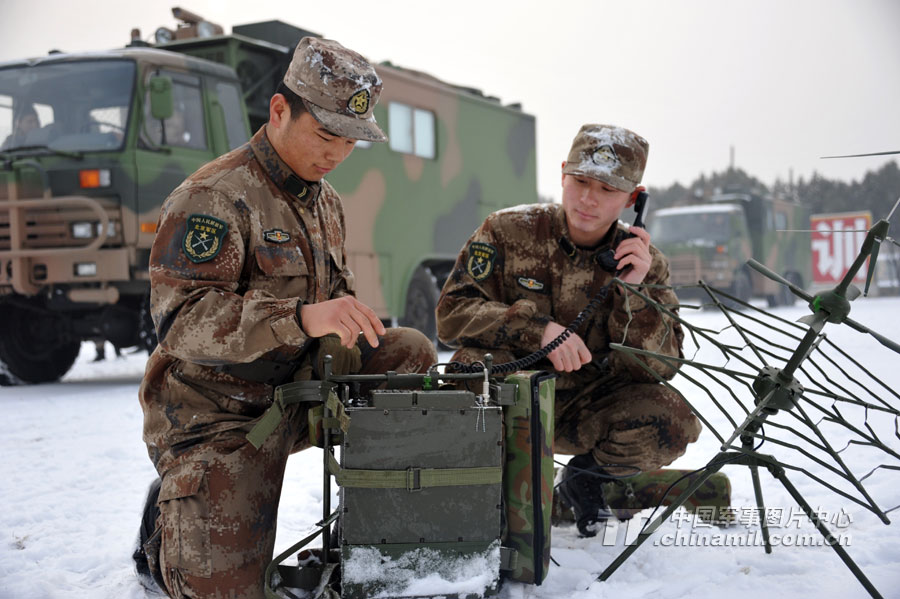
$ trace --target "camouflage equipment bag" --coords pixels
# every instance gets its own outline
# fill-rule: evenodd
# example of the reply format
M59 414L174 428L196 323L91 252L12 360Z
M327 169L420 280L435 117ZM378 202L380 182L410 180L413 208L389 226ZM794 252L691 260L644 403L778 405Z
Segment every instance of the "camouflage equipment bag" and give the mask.
M517 372L506 378L505 382L516 386L515 405L504 406L504 427L506 454L504 467L503 488L506 518L503 540L506 575L513 580L540 585L546 576L549 567L551 539L550 533L554 474L553 452L555 375L544 372Z

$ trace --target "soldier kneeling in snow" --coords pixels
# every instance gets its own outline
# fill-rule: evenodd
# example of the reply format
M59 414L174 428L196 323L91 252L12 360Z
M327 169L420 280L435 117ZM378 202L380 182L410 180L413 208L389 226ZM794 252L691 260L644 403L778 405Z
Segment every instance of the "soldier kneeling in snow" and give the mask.
M307 37L300 41L282 84L270 101L269 121L249 142L198 170L166 199L150 258L151 310L160 343L148 361L139 397L144 414L143 437L161 480L150 489L136 562L145 579L151 576L171 597L263 599L265 570L272 558L279 500L288 454L308 446L306 408L296 404L286 409L277 427L257 449L246 436L272 404L274 386L299 378L310 378L311 352L334 354L336 373L423 372L438 360L432 343L413 329L385 329L373 311L354 298L353 277L346 264L344 216L340 198L323 177L348 157L357 140L386 141L372 114L383 84L372 66L361 56L332 41Z
M678 303L673 291L650 286L669 284L668 260L650 243L649 233L637 227L627 228L617 223L624 210L637 201L649 146L645 139L626 129L607 125L584 125L575 138L567 160L562 163L562 204L537 204L502 210L490 215L464 246L443 289L437 309L438 333L443 342L460 347L452 359L467 363L482 360L485 353L492 353L495 364L519 359L554 340L616 275L663 305ZM621 286L613 284L589 320L548 355L548 360L533 366L557 371L555 451L575 455L565 470L559 496L574 509L579 533L588 537L610 516L602 490L603 476L654 470L684 454L687 444L696 441L702 426L679 396L639 366L609 347L610 342L680 357L683 333L679 324ZM653 359L638 358L667 380L675 375L675 370Z

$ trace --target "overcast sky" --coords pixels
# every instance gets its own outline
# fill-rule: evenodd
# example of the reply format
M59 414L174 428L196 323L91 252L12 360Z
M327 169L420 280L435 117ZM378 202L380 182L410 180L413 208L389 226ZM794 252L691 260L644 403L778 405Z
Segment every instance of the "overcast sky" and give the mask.
M460 0L441 2L382 0L375 2L187 0L179 5L225 27L276 18L335 39L373 59L423 70L447 81L479 88L507 103L520 102L537 120L539 191L559 199L559 167L579 126L587 122L613 123L631 128L648 139L651 149L644 183L651 185L687 184L700 174L727 168L733 146L736 165L767 183L819 172L826 177L852 180L896 157L819 160L823 155L900 150L900 0L707 0L529 1L509 2ZM52 48L75 51L117 48L128 42L130 28L139 27L147 40L158 26L176 26L170 10L176 0L0 0L0 61L44 54Z

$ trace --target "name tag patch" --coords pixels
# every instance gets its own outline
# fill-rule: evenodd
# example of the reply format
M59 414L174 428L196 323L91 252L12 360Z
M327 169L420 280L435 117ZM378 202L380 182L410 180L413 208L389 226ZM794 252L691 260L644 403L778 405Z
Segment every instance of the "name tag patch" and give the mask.
M264 231L264 240L275 243L284 243L290 240L291 238L290 234L282 230L278 229L273 229Z
M517 281L520 286L528 290L533 291L539 292L544 290L545 286L543 283L533 278L521 276L522 277L518 277Z

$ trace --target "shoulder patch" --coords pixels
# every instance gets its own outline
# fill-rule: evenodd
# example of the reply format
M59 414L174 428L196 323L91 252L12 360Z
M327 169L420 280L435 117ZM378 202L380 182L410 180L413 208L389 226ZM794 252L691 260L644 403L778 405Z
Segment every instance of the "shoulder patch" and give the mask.
M278 229L271 229L263 232L264 238L267 241L277 243L284 243L291 240L290 234L285 231Z
M466 265L467 273L476 281L481 281L487 278L492 273L497 254L496 248L489 244L478 242L471 242L468 248L468 259Z
M213 259L221 249L223 240L228 229L227 223L217 218L207 215L193 214L188 217L186 224L186 231L182 246L185 254L193 263L202 263Z
M528 290L538 292L542 292L545 288L545 284L533 278L521 276L517 278L518 284L522 287Z

